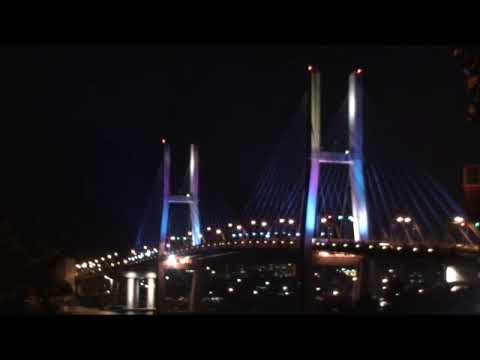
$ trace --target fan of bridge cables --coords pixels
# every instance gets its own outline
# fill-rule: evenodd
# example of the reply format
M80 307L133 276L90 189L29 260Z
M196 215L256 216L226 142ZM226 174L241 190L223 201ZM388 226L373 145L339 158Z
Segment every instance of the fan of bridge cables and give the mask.
M305 120L307 115L306 108L306 97L304 97L291 119L283 133L279 138L269 157L267 164L265 164L263 172L260 176L252 193L247 202L242 215L242 219L258 219L264 221L273 221L281 217L297 219L296 224L300 225L299 219L301 218L304 199L304 189L306 185L306 169L307 137L308 133Z
M371 238L379 240L395 240L418 243L429 242L475 243L480 241L478 231L470 224L460 226L452 221L455 217L464 217L465 212L439 181L425 171L399 163L393 168L370 161L365 153L365 181ZM303 99L284 134L278 141L262 174L244 210L244 218L251 218L269 220L285 217L296 219L297 231L301 231L305 207L305 200L308 187L310 131L306 97ZM320 171L320 181L317 206L318 222L315 236L329 236L329 232L322 224L321 218L335 219L335 236L345 238L353 238L353 228L349 217L352 213L351 204L350 175L348 165L322 164ZM322 122L322 150L340 152L348 148L348 135L347 102L346 97L339 109Z

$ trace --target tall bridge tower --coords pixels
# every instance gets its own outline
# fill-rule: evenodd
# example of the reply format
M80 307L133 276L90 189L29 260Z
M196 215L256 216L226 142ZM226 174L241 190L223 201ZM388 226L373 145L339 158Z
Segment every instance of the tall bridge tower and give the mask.
M363 95L362 70L358 69L350 74L348 82L348 114L349 136L349 148L343 153L322 151L321 146L321 75L315 67L309 66L311 76L310 89L310 101L311 139L310 172L305 225L305 253L311 254L312 240L316 228L318 191L320 179L320 165L324 163L347 164L349 168L354 237L354 241L365 241L369 240L368 215L363 165L364 161L363 152Z
M162 213L160 231L160 240L159 249L160 253L164 253L168 235L169 215L169 208L171 204L188 204L190 209L190 214L192 229L192 245L199 245L201 240L199 208L199 192L198 188L199 176L199 164L198 151L196 146L192 144L190 148L189 177L190 192L185 195L172 195L170 191L171 165L171 153L169 144L164 144L163 175Z

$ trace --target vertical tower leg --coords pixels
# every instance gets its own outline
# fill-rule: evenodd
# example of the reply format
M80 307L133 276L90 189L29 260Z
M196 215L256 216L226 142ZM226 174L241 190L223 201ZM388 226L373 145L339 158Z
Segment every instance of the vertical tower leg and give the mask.
M354 160L350 167L350 182L352 207L354 238L355 241L368 241L369 237L368 220L366 201L366 195L364 179L363 160Z
M163 177L163 187L162 210L162 214L160 230L160 235L158 260L157 279L158 284L156 298L156 308L161 311L162 310L166 293L165 272L165 268L164 261L166 257L166 244L168 233L169 207L170 187L170 169L171 163L170 148L169 144L164 144Z
M164 144L163 175L162 213L160 235L159 251L161 255L165 250L165 246L167 239L168 231L169 209L170 185L170 171L171 163L170 148L169 144Z
M190 211L192 227L192 239L193 245L200 245L201 241L200 236L200 228L199 205L198 180L199 165L198 152L196 146L192 144L190 152L190 190L192 201L190 205Z
M352 206L354 237L355 241L367 241L369 237L367 205L365 186L363 164L363 89L361 75L361 70L358 70L349 75L348 102L348 111L349 133L350 151L352 155L353 162L350 166L350 179Z
M320 164L316 156L320 149L320 118L321 114L320 109L321 100L320 93L320 74L315 70L311 70L311 77L310 107L311 135L310 172L309 179L305 225L305 231L303 251L303 259L304 263L303 272L303 299L306 312L312 312L313 304L313 283L312 285L313 270L312 249L313 251L312 241L316 227L317 205L320 170Z

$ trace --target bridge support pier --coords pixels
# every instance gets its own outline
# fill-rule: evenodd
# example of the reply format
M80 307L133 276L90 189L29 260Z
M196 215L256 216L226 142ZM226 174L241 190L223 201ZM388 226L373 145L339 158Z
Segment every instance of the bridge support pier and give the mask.
M137 274L133 272L129 272L124 275L127 279L126 298L126 308L127 312L129 311L133 311L138 305L137 300L138 302L138 297L136 296L138 287Z
M202 270L199 268L197 268L193 270L190 290L189 303L189 310L190 312L194 312L198 311L199 306L198 306L201 299L201 288L203 281Z
M148 309L155 310L155 306L156 282L156 274L152 272L153 273L150 273L146 274L148 288L147 289L147 299L146 308Z

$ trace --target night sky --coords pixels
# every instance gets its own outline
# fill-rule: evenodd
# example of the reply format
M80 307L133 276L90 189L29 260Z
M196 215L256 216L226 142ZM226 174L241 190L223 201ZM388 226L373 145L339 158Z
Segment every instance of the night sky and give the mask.
M348 73L359 66L365 69L365 85L369 103L366 116L366 151L369 158L385 163L397 160L422 164L457 196L461 195L461 166L465 161L477 161L475 137L478 125L465 123L465 83L461 69L450 56L446 47L413 47L289 45L155 45L121 46L117 45L86 46L13 46L0 48L1 134L2 158L1 216L14 222L21 236L64 248L71 254L82 254L105 249L120 248L133 243L161 158L161 139L166 138L174 147L175 174L184 174L187 161L187 145L192 142L200 146L201 170L200 186L203 193L226 204L235 211L240 211L251 192L274 145L299 105L307 84L306 64L316 63L323 73L327 115L336 111L346 94Z

